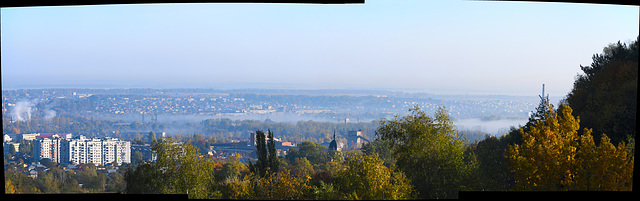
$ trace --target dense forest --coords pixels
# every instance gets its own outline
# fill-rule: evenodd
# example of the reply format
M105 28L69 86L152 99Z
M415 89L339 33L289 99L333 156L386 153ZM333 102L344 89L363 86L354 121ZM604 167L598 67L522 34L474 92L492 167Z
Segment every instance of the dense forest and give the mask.
M313 122L299 122L295 125L271 122L235 121L220 119L205 120L200 125L204 134L229 133L234 137L250 128L260 136L266 136L269 140L258 140L256 148L257 161L241 162L240 154L220 161L200 156L199 146L194 146L197 136L186 135L187 139L161 138L152 142L152 149L159 156L155 162L141 161L134 165L124 166L115 173L98 172L90 165L78 172L62 171L54 167L33 180L13 169L5 169L5 193L108 192L118 192L128 194L186 194L189 198L248 199L426 199L459 198L459 193L465 191L632 191L636 124L638 61L638 39L630 44L615 43L605 47L602 54L595 54L591 66L579 66L584 73L576 77L573 89L557 106L552 104L542 95L539 105L527 124L513 128L503 136L487 136L481 140L470 141L459 132L444 107L439 108L431 116L417 106L411 109L409 115L358 124L344 124ZM318 143L330 141L333 129L369 129L371 141L360 150L344 151L331 151ZM297 147L290 149L286 157L275 155L274 138L294 138L297 132L316 133L315 142L302 138ZM27 127L13 126L2 129L24 129ZM76 123L70 128L92 125ZM201 135L200 140L208 139Z

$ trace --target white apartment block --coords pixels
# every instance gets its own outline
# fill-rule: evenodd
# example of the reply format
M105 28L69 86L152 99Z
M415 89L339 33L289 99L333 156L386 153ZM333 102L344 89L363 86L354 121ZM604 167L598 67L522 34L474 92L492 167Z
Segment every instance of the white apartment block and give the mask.
M123 163L130 163L130 142L116 139L108 138L100 139L96 138L90 139L80 136L79 138L69 139L64 139L54 138L58 141L57 162L60 163L73 163L77 164L84 163L102 164L113 163L119 165ZM34 148L37 150L47 144L42 143L34 144ZM38 155L39 159L44 158L48 158L49 155L44 155L41 151ZM39 141L47 142L45 138Z
M102 143L100 139L94 138L95 139L90 139L86 141L85 140L86 148L86 152L85 154L86 158L84 158L85 163L102 164L104 164L102 158ZM83 158L80 159L82 162Z
M130 163L131 147L129 141L124 141L116 139L111 138L107 138L102 141L102 153L103 163L113 163L119 165L123 163Z
M60 149L61 139L57 138L40 138L42 139L33 140L33 144L34 152L33 160L36 162L40 161L42 159L47 158L51 159L51 161L58 163L60 163Z

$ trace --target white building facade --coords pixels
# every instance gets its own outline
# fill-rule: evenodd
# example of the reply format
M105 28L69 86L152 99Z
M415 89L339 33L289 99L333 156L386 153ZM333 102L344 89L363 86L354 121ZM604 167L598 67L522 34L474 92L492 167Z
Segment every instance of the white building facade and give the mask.
M81 164L81 163L105 164L111 163L119 165L123 163L130 163L130 158L131 154L130 142L112 138L107 138L101 139L97 138L89 139L82 136L78 138L63 140L60 144L60 162L65 163Z
M57 138L40 138L33 141L34 154L33 159L36 163L45 158L49 158L53 162L60 163L60 151L61 139Z
M131 149L130 142L116 139L112 138L106 138L102 140L102 152L103 164L111 163L119 165L123 163L130 163Z

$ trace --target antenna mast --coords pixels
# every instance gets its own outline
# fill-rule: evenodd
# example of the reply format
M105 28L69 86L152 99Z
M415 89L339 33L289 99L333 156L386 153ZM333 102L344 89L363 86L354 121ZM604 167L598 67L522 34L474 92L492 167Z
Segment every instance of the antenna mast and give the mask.
M542 101L548 102L548 95L545 96L544 87L545 89L545 84L543 84L542 87L542 94L543 95L539 96Z

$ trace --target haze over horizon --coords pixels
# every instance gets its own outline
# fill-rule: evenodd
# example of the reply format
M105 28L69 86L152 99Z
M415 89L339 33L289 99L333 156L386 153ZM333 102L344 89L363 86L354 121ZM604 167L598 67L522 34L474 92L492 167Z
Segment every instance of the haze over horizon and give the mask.
M1 8L2 89L57 88L205 88L228 89L250 88L301 89L384 89L443 94L519 95L536 96L544 83L546 92L552 96L565 96L571 89L576 75L581 72L580 65L590 66L592 54L601 53L603 47L616 42L627 43L638 38L638 6L565 3L470 1L368 1L364 4L330 5L306 4L250 4L196 3L29 7Z

